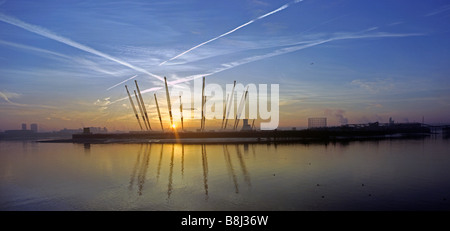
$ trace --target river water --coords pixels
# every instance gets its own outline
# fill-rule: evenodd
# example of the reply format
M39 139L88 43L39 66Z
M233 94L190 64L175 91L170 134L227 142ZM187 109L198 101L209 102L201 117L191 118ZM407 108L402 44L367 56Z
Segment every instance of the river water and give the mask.
M183 144L83 144L61 143L42 143L27 141L0 141L0 210L84 210L203 210L226 210L301 211L318 210L322 211L341 210L450 210L450 140L439 136L432 136L422 139L382 140L378 141L354 141L345 143L311 144L209 144L205 145Z

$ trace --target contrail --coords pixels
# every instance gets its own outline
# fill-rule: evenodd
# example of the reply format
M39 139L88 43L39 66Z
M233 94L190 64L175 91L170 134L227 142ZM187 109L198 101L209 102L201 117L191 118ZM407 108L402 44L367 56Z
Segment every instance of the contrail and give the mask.
M249 57L235 61L224 64L222 64L223 68L219 68L211 72L204 74L199 74L190 76L180 79L169 82L168 84L171 85L177 84L194 80L198 78L209 76L249 63L268 58L284 54L293 52L307 48L312 47L326 43L339 40L355 39L374 38L401 37L417 36L421 36L424 34L416 33L406 33L402 34L396 33L382 33L384 32L362 35L357 35L362 32L358 32L356 33L350 34L332 37L327 39L320 39L307 42L303 41L297 43L289 47L279 49L272 52L266 54ZM373 30L372 28L365 31Z
M7 95L0 91L0 97L2 98L7 102L11 104L16 105L23 106L20 104L18 104L11 101L9 99L7 96Z
M276 56L277 56L316 46L334 41L340 40L357 39L374 38L403 37L418 36L422 36L425 34L415 33L384 33L382 32L369 34L365 34L361 35L359 31L355 33L350 33L346 34L325 39L319 39L306 42L305 41L301 41L289 47L279 49L269 53L261 55L253 56L242 59L224 64L222 64L223 68L219 68L208 73L192 75L184 78L168 82L168 85L173 85L194 80L198 78L210 76L245 64ZM155 87L145 90L141 92L144 93L162 89L162 87ZM128 99L125 97L112 102L113 103Z
M176 59L189 52L202 46L220 38L232 33L240 29L253 23L254 22L264 18L287 8L292 4L294 4L304 1L302 0L296 0L294 1L286 4L274 10L248 22L237 27L227 32L209 40L193 47L179 54L174 57L159 64L159 66L163 65L168 62L172 60Z
M35 25L29 24L20 20L9 16L2 13L0 13L0 21L13 25L48 38L70 46L84 51L104 58L122 65L130 68L139 72L144 73L148 75L163 81L165 80L163 78L155 74L149 72L142 68L133 65L127 62L123 61L104 53L87 46L79 43L67 38L58 35L48 30L41 27Z
M25 45L12 42L4 41L5 40L0 40L0 44L5 45L22 49L25 49L37 52L39 52L53 55L68 59L70 59L72 58L63 54L47 50L35 47Z
M15 106L24 107L36 107L50 109L55 109L56 107L44 105L37 105L23 104L17 103L10 101L10 100L6 94L0 91L0 98L2 98L8 103Z
M117 84L116 84L106 90L109 90L117 86L130 80L133 79L139 75L135 75L131 77Z

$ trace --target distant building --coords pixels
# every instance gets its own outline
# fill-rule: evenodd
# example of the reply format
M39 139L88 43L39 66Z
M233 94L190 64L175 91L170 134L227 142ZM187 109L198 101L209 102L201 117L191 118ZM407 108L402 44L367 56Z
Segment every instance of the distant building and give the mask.
M106 127L100 128L102 127L84 127L83 129L83 133L107 133L108 131Z
M79 128L81 129L69 129L65 128L61 130L57 133L64 134L69 134L82 133L83 131L83 129Z
M389 119L389 125L393 125L394 123L394 121L391 116Z
M6 130L4 133L9 136L26 137L31 136L35 135L33 134L35 133L30 130Z
M90 132L95 133L107 133L108 131L106 127L100 128L102 127L89 127L90 131Z
M242 131L249 131L253 129L251 127L248 123L248 119L243 119L243 124Z
M327 127L327 118L308 118L308 128L316 128Z
M90 128L91 127L87 127L83 128L83 134L92 134Z
M27 130L27 127L26 123L22 123L22 130Z
M38 132L38 125L35 123L34 123L30 125L30 130L34 132Z

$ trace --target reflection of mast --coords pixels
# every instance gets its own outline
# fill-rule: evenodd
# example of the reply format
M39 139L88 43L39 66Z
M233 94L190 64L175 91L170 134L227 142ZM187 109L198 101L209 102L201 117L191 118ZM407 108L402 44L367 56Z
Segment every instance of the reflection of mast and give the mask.
M137 120L138 120L139 125L141 129L142 130L143 130L142 126L140 122L139 117L137 113L136 109L131 97L127 87L127 85L125 85L126 90L129 97L130 102L134 112Z
M255 148L254 149L254 144L252 144L252 149L253 157L256 157Z
M248 172L246 168L246 166L241 153L238 145L236 145L236 149L238 158L240 163L241 169L244 176L244 178L248 185L251 186L250 177Z
M159 107L156 95L155 93L154 96L156 104L158 114L161 126L162 131L164 131L162 121Z
M236 130L238 126L240 119L243 108L246 102L246 100L248 92L248 88L247 86L247 90L245 90L242 96L241 100L239 104L238 110L236 114L234 128L234 130ZM245 112L244 113L245 115Z
M151 130L151 126L149 120L149 119L143 98L140 91L137 81L135 79L135 83L139 97L140 102L144 112L145 117L147 121L148 128Z
M234 183L235 189L235 193L239 193L239 189L237 179L237 177L234 171L234 168L233 168L230 156L230 154L226 145L223 146L225 159L226 160L228 173L231 175Z
M145 150L145 153L143 161L141 164L139 175L138 174L139 192L138 190L139 195L143 195L142 194L143 187L145 183L146 175L149 163L151 151L151 145L148 145ZM147 151L148 149L148 153Z
M137 95L136 90L134 90L135 97L137 101L138 107L140 111L142 118L144 122L144 124L147 130L149 130L148 125L147 125L145 117L143 111L141 104L139 101L139 99Z
M201 107L202 105L201 114L201 128L200 128L202 132L204 129L203 119L204 117L204 108L205 100L204 96L205 82L205 77L203 77L202 92L202 98Z
M157 170L157 182L158 180L160 175L160 171L162 159L163 153L163 146L165 145L161 144L161 148L160 157Z
M167 195L168 193L168 197L169 199L172 192L172 186L173 176L172 178L173 174L174 158L174 144L172 144L172 151L170 167L169 180L168 186L168 190Z
M166 94L167 101L169 113L170 119L170 128L172 128L173 122L172 114L172 110L170 109L172 109L171 104L169 91L168 89L166 77L164 77L165 84Z
M205 130L205 121L206 123L205 114L207 113L203 113L202 120L202 130ZM207 96L202 97L204 98L204 103L202 111L205 111L206 103Z
M234 83L230 97L230 102L229 100L227 115L225 121L224 129L226 129L227 123L229 116L230 108L232 104L233 100L235 85L236 85L236 81L234 81Z
M203 171L204 181L205 195L208 196L208 184L207 180L208 176L208 165L207 161L206 146L204 145L202 145L202 161Z
M227 107L226 106L229 98L229 94L227 94L226 101L224 102L223 117L222 126L221 124L221 129L223 129L224 124L226 115L226 111Z
M89 143L84 143L83 147L84 145L84 151L86 155L89 155L90 154L90 150L91 144Z
M133 169L133 171L130 177L129 187L128 187L131 192L134 182L136 173L138 166L140 162L140 158L142 151L143 145L141 145L139 151L138 150L138 155L134 166Z
M183 112L182 108L183 110L182 106L181 95L179 96L180 100L180 108L181 122L182 130L184 130L183 117Z
M184 177L184 145L182 142L182 165L181 169L182 177Z

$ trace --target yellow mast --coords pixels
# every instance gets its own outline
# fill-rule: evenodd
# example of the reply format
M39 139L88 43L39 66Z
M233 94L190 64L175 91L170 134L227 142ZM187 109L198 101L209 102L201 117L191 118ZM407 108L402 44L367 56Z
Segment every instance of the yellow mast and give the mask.
M139 125L141 129L142 130L143 130L142 126L140 122L139 117L137 113L136 109L131 97L127 87L127 85L125 85L126 90L129 97L130 102L132 106L134 112L137 120L138 120Z

